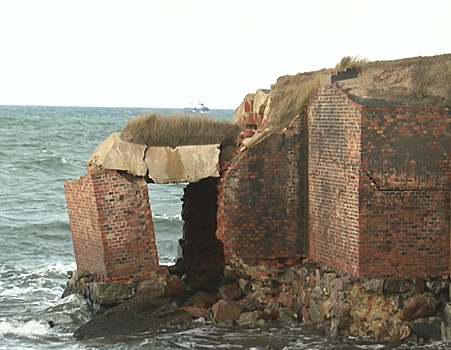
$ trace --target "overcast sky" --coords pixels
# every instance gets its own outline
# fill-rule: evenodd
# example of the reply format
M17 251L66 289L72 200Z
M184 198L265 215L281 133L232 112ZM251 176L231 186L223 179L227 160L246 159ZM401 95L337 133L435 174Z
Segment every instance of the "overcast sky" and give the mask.
M345 55L356 55L373 60L381 60L451 53L451 0L314 0L310 1L292 0L159 0L0 0L0 104L68 105L73 106L184 107L189 103L201 100L211 108L237 108L246 93L272 86L279 76L332 67Z

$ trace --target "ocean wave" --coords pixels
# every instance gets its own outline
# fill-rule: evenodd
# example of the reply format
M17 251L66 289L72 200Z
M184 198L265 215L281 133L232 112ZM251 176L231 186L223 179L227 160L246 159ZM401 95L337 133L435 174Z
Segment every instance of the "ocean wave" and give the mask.
M173 215L164 214L154 213L153 215L153 219L156 219L162 221L164 220L169 221L182 221L182 219L181 214Z
M12 319L0 320L0 334L5 335L12 335L31 338L35 338L41 336L49 334L51 330L48 323L44 323L36 320L30 320L25 322Z

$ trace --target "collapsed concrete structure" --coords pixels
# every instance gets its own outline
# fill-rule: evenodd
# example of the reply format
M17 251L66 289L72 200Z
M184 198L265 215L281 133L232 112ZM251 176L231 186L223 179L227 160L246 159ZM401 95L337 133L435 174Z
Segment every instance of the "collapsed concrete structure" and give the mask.
M78 268L92 271L101 281L128 280L138 275L146 275L159 269L158 258L146 182L188 182L183 200L183 262L186 268L221 266L225 263L256 264L269 259L292 265L307 258L358 276L397 275L451 275L451 116L447 98L451 90L436 95L425 82L429 72L423 71L423 82L419 81L418 60L371 63L359 69L350 69L345 73L330 71L317 72L315 88L300 105L284 107L280 95L296 93L298 81L311 80L309 74L281 77L273 89L247 95L235 113L234 121L246 127L241 144L232 158L226 161L220 159L221 145L169 147L151 147L122 141L119 134L113 134L98 147L89 161L86 175L65 184L71 229ZM450 55L445 55L429 64L450 67ZM442 78L451 80L451 73Z

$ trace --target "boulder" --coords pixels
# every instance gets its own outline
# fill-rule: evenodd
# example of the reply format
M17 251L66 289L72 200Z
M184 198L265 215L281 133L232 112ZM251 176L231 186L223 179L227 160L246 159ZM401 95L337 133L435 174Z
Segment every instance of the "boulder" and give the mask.
M277 302L286 307L292 308L293 304L295 297L294 295L287 293L282 293L276 298Z
M234 300L220 300L212 306L212 317L215 321L220 322L224 322L228 320L232 320L235 321L239 319L242 310L242 306Z
M150 298L157 298L161 297L168 296L169 292L168 288L162 283L158 281L152 280L148 280L141 282L138 286L136 291L136 295L141 296L146 296Z
M439 323L425 322L414 322L410 324L410 326L412 330L417 336L422 338L426 340L430 340L437 341L441 339L441 330L440 325Z
M113 283L101 282L94 282L86 285L88 290L86 290L88 298L94 303L97 303L101 305L115 305L129 299L133 296L131 291L126 284L114 282Z
M244 279L248 281L252 278L244 271L235 267L229 266L231 265L226 265L224 268L224 277L228 280L235 280Z
M79 340L103 337L108 338L121 335L130 335L149 331L154 332L160 329L165 329L172 328L176 326L182 326L186 327L191 325L191 315L187 312L176 307L160 299L155 299L142 296L138 296L110 309L104 313L98 315L81 327L74 333L74 337Z
M314 299L310 299L308 310L309 319L310 319L312 323L317 324L322 322L323 320L320 314L320 312L316 304L313 300Z
M252 311L260 311L264 310L264 305L262 304L257 300L253 298L249 297L245 299L240 303L243 305L243 311L249 312Z
M221 296L223 299L227 299L238 300L241 296L242 295L240 285L236 282L234 282L223 286L219 288L219 292Z
M176 275L169 275L166 280L166 284L169 289L169 294L172 296L179 296L183 294L182 282L180 277Z
M426 294L417 294L411 297L406 299L403 303L403 307L398 313L398 317L402 320L408 321L412 321L417 319L426 317L431 316L435 313L438 302L436 298L432 295L430 295Z
M363 286L367 292L371 292L379 294L382 294L384 289L384 281L383 279L373 278L374 279L370 279L362 284L364 285Z
M271 320L271 318L269 314L263 311L253 311L251 312L246 312L242 313L237 321L238 325L254 324L263 319L266 323L267 322Z
M204 320L209 318L208 310L204 308L199 307L185 306L180 308L180 309L187 311L191 316L191 317L196 319L199 318L203 318Z
M299 323L298 316L291 308L284 307L279 309L279 316L278 320L279 324L286 325L294 325Z
M378 341L393 341L402 340L406 338L411 334L411 330L409 326L403 322L395 318L388 320L389 319L384 319L371 323L369 330L372 334L373 338Z
M214 295L212 295L201 291L199 292L198 292L194 295L186 302L184 306L187 307L202 308L207 309L211 308L213 304L215 304L218 300L218 298Z
M94 281L94 275L90 272L86 270L81 269L77 269L77 270L70 272L70 276L67 282L65 291L62 296L63 298L68 296L72 294L77 294L84 295L85 291L85 285Z
M437 295L441 294L444 290L448 290L449 286L448 282L443 280L436 280L434 281L428 281L426 284L427 289L433 293L433 294Z
M390 277L384 280L384 291L386 294L395 293L404 293L410 290L411 289L411 285L410 284L406 278L402 276L393 276L395 277Z

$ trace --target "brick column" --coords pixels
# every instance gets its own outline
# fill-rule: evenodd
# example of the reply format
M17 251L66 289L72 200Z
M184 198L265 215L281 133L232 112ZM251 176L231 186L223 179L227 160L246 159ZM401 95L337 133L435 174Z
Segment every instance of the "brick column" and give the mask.
M66 182L65 188L68 211L77 267L91 271L104 281L129 279L136 275L145 275L158 269L159 265L146 181L142 178L136 177L114 170L101 170L103 171L88 174L75 180Z

